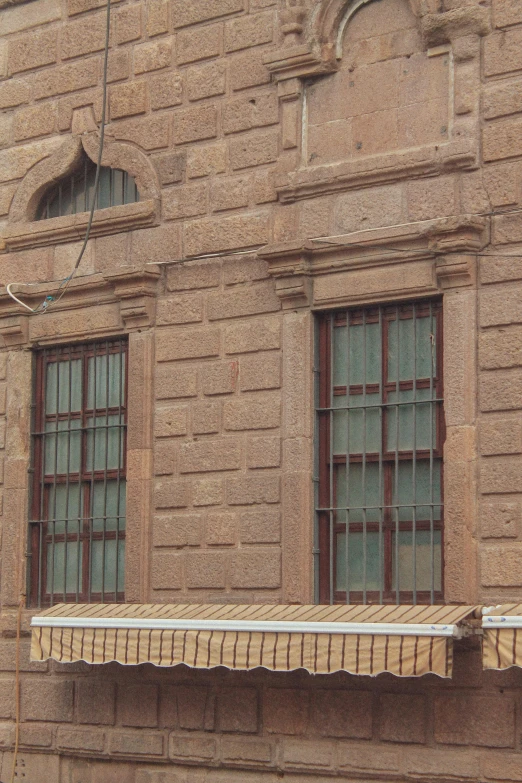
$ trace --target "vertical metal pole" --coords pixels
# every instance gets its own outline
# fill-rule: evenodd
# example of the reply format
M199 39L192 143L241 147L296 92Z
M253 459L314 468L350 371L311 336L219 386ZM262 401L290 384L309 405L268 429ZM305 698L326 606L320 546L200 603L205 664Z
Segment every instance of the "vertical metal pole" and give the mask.
M346 317L347 340L346 375L346 404L347 408L346 412L347 430L346 460L345 471L345 518L346 522L345 533L345 568L346 590L346 604L350 604L350 566L349 562L350 532L350 502L349 498L350 486L350 427L351 407L350 384L351 367L350 366L350 311L346 310Z
M436 370L434 363L434 346L436 330L436 324L434 330L433 319L433 308L431 300L429 306L430 330L430 383L429 394L430 402L429 406L430 424L429 459L429 478L430 494L429 496L430 524L430 601L434 605L435 595L435 573L434 550L434 494L433 490L434 470L434 429L433 424L434 414L437 410L438 403L433 403L434 395L434 385L433 381Z
M55 405L55 438L54 442L55 446L54 458L53 481L53 499L52 522L52 570L51 593L51 607L54 603L55 583L55 559L56 555L55 548L56 512L56 504L57 472L58 468L59 434L59 399L60 377L60 350L56 350L56 382Z
M333 437L334 433L333 420L334 378L334 335L335 321L333 313L330 317L330 380L329 384L330 392L329 427L329 462L330 466L329 473L329 547L330 568L329 571L330 591L330 604L334 604L334 569L335 565L334 554L334 470Z
M412 316L413 314L413 395L412 412L413 416L412 427L413 444L412 445L412 483L413 497L412 520L412 556L413 560L412 565L413 572L412 576L413 582L413 604L417 604L417 538L416 534L417 510L417 498L416 483L417 479L416 466L416 426L417 422L416 418L417 410L417 317L416 306L414 302Z
M362 453L362 468L363 512L363 603L367 604L367 510L366 473L366 451L367 445L366 438L367 416L367 411L366 407L367 403L366 383L367 369L367 337L366 310L363 308L363 322L362 326L363 330L363 402Z
M395 474L394 478L395 490L395 564L396 576L395 581L396 605L400 603L399 552L399 534L400 530L399 519L399 414L400 408L399 404L400 380L400 339L399 318L400 314L398 305L395 309L396 337L396 380L395 433Z
M88 575L88 600L90 603L92 589L93 567L93 532L94 492L95 476L96 454L96 417L97 395L97 344L93 344L93 398L92 403L93 407L91 411L92 433L92 448L91 471L88 524L89 526Z
M109 445L109 377L110 365L109 342L106 340L105 349L105 355L104 360L106 368L105 401L106 405L105 418L105 454L104 467L103 490L103 521L102 544L102 593L101 600L104 601L105 593L105 560L107 513L107 478Z
M378 495L379 531L378 535L379 539L378 545L379 559L379 600L382 605L383 602L384 570L383 522L384 509L383 504L383 440L386 436L383 427L383 409L382 405L384 396L383 355L383 321L382 316L383 308L379 305L379 331L380 353L379 398L379 441L378 470L379 474L378 479ZM384 359L387 362L387 355Z

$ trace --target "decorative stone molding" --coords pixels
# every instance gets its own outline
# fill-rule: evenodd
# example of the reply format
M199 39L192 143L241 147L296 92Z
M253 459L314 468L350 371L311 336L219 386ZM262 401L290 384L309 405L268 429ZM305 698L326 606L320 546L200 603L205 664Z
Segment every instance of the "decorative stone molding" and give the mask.
M422 17L421 26L424 42L427 47L450 43L454 40L469 35L486 36L491 30L490 10L484 7L471 5L451 10L443 13L429 13Z
M35 221L35 214L41 198L50 185L71 173L79 162L83 150L93 162L97 161L99 142L98 133L89 133L79 137L69 138L51 155L32 168L23 179L14 196L3 238L6 249L12 250L56 244L80 240L85 236L89 216L88 212ZM156 171L146 155L128 144L107 140L104 145L102 165L125 170L135 178L141 200L134 203L95 210L91 231L91 237L137 229L157 224L159 219L159 200L160 188Z
M485 218L462 216L356 232L346 235L302 242L288 242L266 247L258 254L268 263L269 273L275 280L277 292L285 309L310 306L317 307L360 301L373 301L424 295L433 295L449 288L473 285L475 281L476 254L489 242L489 221ZM374 289L363 290L356 285L341 286L336 290L336 280L347 281L353 272L364 272L375 281ZM332 290L328 294L324 292L327 286Z
M151 326L153 322L155 313L157 283L161 273L160 268L156 266L151 266L144 270L135 267L123 268L109 272L105 275L105 279L113 284L116 297L120 303L120 312L123 323L127 331Z
M8 315L0 319L0 335L3 339L6 346L11 347L26 344L28 337L28 316L16 314L14 315Z

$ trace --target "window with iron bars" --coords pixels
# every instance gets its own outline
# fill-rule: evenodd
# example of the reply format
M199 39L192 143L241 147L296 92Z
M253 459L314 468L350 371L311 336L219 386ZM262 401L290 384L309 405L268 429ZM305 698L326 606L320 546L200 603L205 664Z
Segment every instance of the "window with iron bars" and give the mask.
M126 505L127 345L125 338L42 349L35 353L36 362L32 436L33 478L30 531L30 595L32 605L51 605L57 602L112 602L124 600L124 560Z
M95 210L137 202L141 199L134 178L126 171L105 167L101 167L96 195L94 189L96 174L96 164L84 155L79 167L71 174L53 185L44 195L40 202L36 216L36 220L40 220L90 211L93 199L95 200Z
M319 569L318 589L320 602L373 603L436 603L443 599L443 462L444 421L442 401L442 313L440 301L423 301L346 310L320 316L318 327L318 472L316 510Z

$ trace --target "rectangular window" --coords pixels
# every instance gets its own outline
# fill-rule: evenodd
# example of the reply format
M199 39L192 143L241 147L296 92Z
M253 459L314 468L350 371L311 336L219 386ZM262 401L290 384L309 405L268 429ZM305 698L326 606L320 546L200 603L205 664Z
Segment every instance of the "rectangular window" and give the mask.
M351 309L319 317L318 471L317 514L319 557L319 598L320 602L373 603L434 603L442 600L443 505L442 488L442 448L444 437L442 398L442 316L440 302L422 302Z
M124 568L126 483L127 363L127 342L122 339L91 343L39 350L36 354L36 375L32 440L34 477L31 507L30 540L31 547L30 592L32 605L49 605L60 601L77 602L124 601Z

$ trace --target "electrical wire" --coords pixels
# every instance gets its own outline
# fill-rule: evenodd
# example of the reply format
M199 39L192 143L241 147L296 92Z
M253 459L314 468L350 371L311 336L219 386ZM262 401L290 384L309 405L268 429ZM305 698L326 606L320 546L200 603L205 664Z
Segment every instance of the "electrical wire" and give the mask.
M107 0L105 38L102 83L102 112L100 126L100 140L97 160L92 202L83 243L72 271L60 284L55 295L48 295L36 308L32 308L15 296L11 290L11 286L34 286L41 285L41 283L11 283L6 286L7 293L11 298L35 315L47 312L51 307L59 302L65 293L77 271L88 244L98 198L98 190L104 141L106 118L108 71L108 59L110 35L110 24L111 0Z

